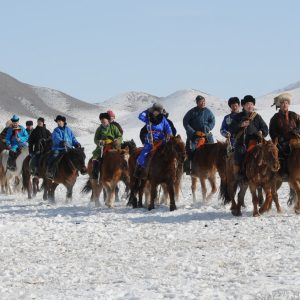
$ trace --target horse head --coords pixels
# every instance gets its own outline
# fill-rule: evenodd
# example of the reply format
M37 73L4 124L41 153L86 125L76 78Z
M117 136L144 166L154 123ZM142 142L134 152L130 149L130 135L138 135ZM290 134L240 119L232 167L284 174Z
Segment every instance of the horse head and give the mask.
M129 155L131 155L135 152L136 148L136 144L132 138L131 140L125 141L123 143L122 142L121 149L125 149L128 148L129 150Z
M87 172L87 168L85 164L85 160L86 156L84 152L84 148L80 148L82 147L78 148L72 149L67 152L68 157L76 169L83 175L85 175Z
M278 149L276 145L276 144L271 141L267 141L263 139L262 143L259 148L259 152L258 150L254 158L257 158L257 162L258 166L266 165L270 168L272 172L278 172L280 168L280 164L278 156Z
M182 140L180 135L176 135L178 136L170 137L170 138L168 142L166 144L166 149L170 155L174 154L172 155L179 161L177 162L183 163L186 157L185 145L183 141Z

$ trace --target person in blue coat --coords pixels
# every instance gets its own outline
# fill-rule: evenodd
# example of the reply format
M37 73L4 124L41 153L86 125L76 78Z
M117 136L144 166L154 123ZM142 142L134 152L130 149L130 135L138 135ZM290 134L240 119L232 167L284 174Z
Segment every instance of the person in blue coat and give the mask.
M212 112L206 106L206 101L204 97L200 95L195 98L197 106L188 111L185 115L183 119L183 125L186 131L187 136L186 145L186 149L188 157L184 164L184 170L188 176L191 171L191 166L192 156L196 148L198 142L201 137L205 137L205 142L210 144L214 143L213 136L211 132L215 125L215 118Z
M220 130L221 135L226 138L230 138L231 146L233 152L235 141L234 135L232 131L231 129L230 131L230 125L237 116L240 111L240 101L238 97L230 97L228 101L228 106L230 107L231 111L231 113L225 116L222 123Z
M59 125L53 130L52 136L52 150L48 158L47 165L47 178L53 180L56 167L55 161L62 153L74 147L77 148L81 147L80 143L76 139L71 129L67 125L65 116L58 115L54 121Z
M141 178L141 179L145 178L146 174L145 170L148 156L150 152L153 148L153 146L156 141L160 141L167 142L172 135L172 131L170 126L167 120L163 114L163 109L162 105L158 103L154 103L152 107L145 111L140 114L138 118L146 124L147 128L147 133L145 143L142 151L137 159L137 163L134 175L137 178Z
M7 148L9 151L9 157L7 163L7 168L11 170L15 170L16 168L16 159L18 155L22 148L27 147L28 147L28 140L29 136L26 130L23 126L19 125L19 118L16 114L11 118L12 126L8 128L6 135L6 142Z

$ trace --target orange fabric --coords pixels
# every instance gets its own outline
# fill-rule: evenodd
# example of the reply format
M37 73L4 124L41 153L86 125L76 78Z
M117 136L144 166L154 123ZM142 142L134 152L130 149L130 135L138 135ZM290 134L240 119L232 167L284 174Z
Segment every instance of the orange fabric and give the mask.
M204 146L206 142L205 138L200 138L198 141L197 146L196 144L196 149L198 149Z
M251 152L255 147L257 144L256 140L250 140L248 145L247 152Z
M203 137L202 138L206 136L204 132L200 131L196 131L196 135L199 137Z

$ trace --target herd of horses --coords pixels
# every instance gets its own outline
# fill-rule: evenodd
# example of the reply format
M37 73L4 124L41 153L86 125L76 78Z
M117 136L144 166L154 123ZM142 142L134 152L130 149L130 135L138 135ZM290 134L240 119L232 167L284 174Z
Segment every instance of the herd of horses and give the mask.
M137 158L142 148L137 148L133 140L123 142L121 149L108 151L103 154L98 179L93 179L92 172L92 158L85 166L85 157L84 148L71 149L63 153L56 163L56 172L53 180L47 179L46 174L48 152L42 154L39 160L37 176L31 176L30 159L28 149L24 148L16 161L17 167L15 171L7 170L8 150L3 150L0 155L0 176L1 192L9 194L16 192L26 191L29 199L36 196L39 191L43 190L43 199L55 202L55 190L59 184L63 184L67 190L66 201L71 202L73 188L79 173L90 175L81 193L91 193L91 200L96 207L100 206L100 196L103 191L106 207L113 208L118 194L118 184L121 180L126 187L125 195L128 200L127 205L135 208L147 206L149 210L155 209L155 203L161 201L159 189L163 190L163 201L169 205L171 211L176 210L176 202L179 198L183 173L183 164L186 157L185 145L181 137L177 135L158 147L154 147L149 156L147 167L147 177L143 179L134 178L134 173ZM208 201L218 191L216 178L218 173L220 178L219 196L224 204L231 203L231 211L234 216L241 216L244 205L244 198L248 187L252 195L253 211L253 216L257 216L271 210L273 200L279 213L281 209L277 192L284 180L279 172L280 164L276 142L268 141L262 138L261 142L245 155L244 167L245 177L241 178L235 174L233 157L232 152L228 150L229 141L205 144L195 150L192 159L192 171L191 175L193 202L196 202L197 181L200 179L203 201ZM300 215L300 143L292 143L288 164L289 173L288 182L290 187L296 191L295 212ZM212 189L208 195L206 186L207 179Z

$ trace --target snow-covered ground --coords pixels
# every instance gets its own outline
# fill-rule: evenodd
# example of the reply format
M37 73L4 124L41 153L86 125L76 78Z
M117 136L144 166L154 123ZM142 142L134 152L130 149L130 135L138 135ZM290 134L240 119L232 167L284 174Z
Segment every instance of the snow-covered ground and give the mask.
M0 299L257 299L300 299L300 217L294 214L293 208L286 206L288 191L287 184L282 187L279 194L284 212L279 216L274 209L269 213L257 218L252 218L252 206L249 194L246 199L247 207L240 218L232 216L228 207L222 206L216 196L208 203L202 203L198 190L199 202L193 205L190 187L190 177L184 177L177 211L171 213L164 204L149 213L146 209L134 209L126 208L126 201L118 202L115 209L97 208L89 205L89 195L79 194L88 177L80 176L75 186L73 204L65 204L65 188L59 187L57 191L57 204L50 205L42 200L41 193L36 199L27 200L25 195L0 196ZM84 145L89 158L94 147L92 133L77 138ZM138 138L138 129L127 127L125 138ZM276 110L266 109L261 112L267 122ZM218 130L222 119L219 115L214 133L219 138ZM300 107L292 107L297 111ZM179 132L184 135L181 127Z

